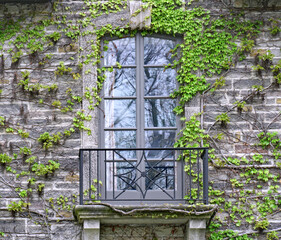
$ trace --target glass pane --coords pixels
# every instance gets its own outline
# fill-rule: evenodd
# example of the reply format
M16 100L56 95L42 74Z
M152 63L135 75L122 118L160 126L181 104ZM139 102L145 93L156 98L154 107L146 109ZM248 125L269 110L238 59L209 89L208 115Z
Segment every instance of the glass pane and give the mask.
M136 104L134 99L131 99L127 100L106 100L104 101L105 105L105 127L136 127Z
M173 110L176 106L176 100L172 99L146 99L145 102L145 127L175 127L176 125L176 116Z
M107 51L104 52L104 63L107 67L108 66L116 65L116 62L118 62L122 65L135 65L135 38L125 38L121 39L113 40L109 41L109 42L105 48L106 49L107 47Z
M116 185L118 190L135 190L136 188L135 184L136 178L136 168L135 170L136 163L134 162L120 162L122 163L117 163L115 164L116 168L116 172L115 179Z
M146 170L146 189L150 190L154 190L161 189L170 190L174 189L174 181L175 175L173 162L163 161L147 161L145 166Z
M156 147L173 147L173 146L175 142L176 130L148 130L150 131L145 131L145 147L151 148Z
M176 44L175 41L166 39L155 38L151 37L144 37L144 65L151 65L155 64L156 65L160 65L172 63L174 59L170 57L172 56L171 50L175 48Z
M113 164L112 162L108 162L106 166L107 166L107 174L106 172L107 178L107 190L112 191L113 189L118 190L133 190L135 189L136 169L135 171L136 162L116 162Z
M106 160L109 161L117 160L130 161L136 159L136 150L134 149L131 150L127 148L126 150L118 150L106 151ZM122 147L120 148L124 148L126 147ZM119 148L118 146L117 148Z
M148 96L169 96L176 88L176 73L175 69L154 68L146 68L144 69L145 73L144 75L145 81L145 95Z
M106 78L104 85L104 95L107 97L112 97L116 96L120 97L125 96L135 96L136 92L136 71L137 70L128 68L129 69L114 69L113 72L105 72Z
M105 131L105 148L136 148L136 131ZM125 160L136 159L136 151L134 150L120 150L114 152L114 159L117 160ZM113 151L108 151L106 156L107 160L113 160Z
M136 148L136 131L105 131L105 148ZM127 151L131 154L130 155L135 155L135 151ZM126 153L126 150L125 153L124 153L120 151L122 155ZM132 158L136 158L133 156L132 156Z
M161 150L147 150L145 154L147 160L151 159L160 158L162 160L169 160L174 159L174 160L176 159L175 152L174 150L169 150L165 149Z

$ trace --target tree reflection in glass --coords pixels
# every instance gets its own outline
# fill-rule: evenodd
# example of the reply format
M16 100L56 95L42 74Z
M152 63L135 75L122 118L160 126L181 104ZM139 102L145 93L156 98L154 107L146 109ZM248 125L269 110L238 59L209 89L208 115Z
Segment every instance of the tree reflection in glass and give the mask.
M176 106L176 101L173 99L146 99L145 102L145 127L175 127L176 125L176 117L174 113L173 114L173 110Z
M144 65L161 65L172 64L174 60L174 58L172 58L172 51L175 47L176 45L175 41L166 39L150 37L144 37Z
M117 130L113 131L105 131L105 148L111 149L114 148L136 148L136 131L122 131ZM119 154L115 154L114 157L116 159L120 159L124 158L129 159L135 159L136 157L136 152L135 150L121 151L123 150L119 151ZM113 156L107 156L112 159L113 159Z
M171 190L174 189L174 167L173 162L165 161L151 161L147 162L145 167L146 167L147 176L146 181L146 189L152 190L156 190L160 188L165 189Z
M135 96L136 94L136 70L132 68L128 68L126 69L115 69L114 68L112 72L107 71L105 74L106 78L104 85L104 95L107 97L114 97L131 96Z
M124 38L122 39L112 40L108 42L108 43L105 48L108 50L104 52L104 65L108 66L112 66L116 65L117 62L121 64L122 65L135 65L135 38Z
M105 109L105 127L111 127L109 128L118 127L136 127L136 104L134 99L123 99L121 100L106 100L104 101Z
M175 69L153 68L145 68L144 70L145 76L144 74L145 88L145 96L170 96L170 95L176 88L176 71Z

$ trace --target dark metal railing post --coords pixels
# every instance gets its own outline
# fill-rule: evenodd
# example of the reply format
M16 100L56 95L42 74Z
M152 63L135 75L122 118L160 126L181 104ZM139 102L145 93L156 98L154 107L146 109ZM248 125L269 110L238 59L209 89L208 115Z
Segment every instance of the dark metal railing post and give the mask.
M79 195L80 193L79 198L79 204L82 205L83 205L83 150L80 149L79 152L79 181L80 185L79 183L80 188Z
M97 177L97 193L96 198L99 199L100 197L99 198L101 190L100 189L100 182L99 184L100 178L100 166L99 161L100 157L99 155L99 151L97 151L97 165L96 163L97 169L97 175L96 173Z
M92 171L92 161L91 157L92 151L89 150L88 155L89 153L89 180L88 184L89 188L89 199L91 199L92 191L92 175L91 177L92 173L91 175Z
M192 154L190 150L189 153L189 174L188 172L189 176L188 175L189 179L189 192L190 190L189 195L191 200L192 198L192 160L191 162Z
M113 181L112 179L113 183L113 199L115 199L115 152L114 150L112 154L113 166ZM118 171L118 170L117 168L116 171L116 175Z
M186 181L184 167L185 169L185 160L184 156L181 156L180 159L181 175L182 180L181 178L182 183L181 186L181 190L182 194L181 195L183 199L186 193L187 196L188 192L187 185Z
M204 150L203 161L203 200L205 204L208 204L208 149L206 149Z
M104 185L104 191L105 199L107 199L107 158L106 149L104 152L104 177L105 175L104 180L105 178L104 182L105 180ZM99 164L99 163L100 162L96 163ZM102 164L101 162L100 164Z
M176 180L175 176L176 172L176 163L175 165L176 157L176 152L175 150L171 151L173 152L173 173L174 171L173 180L173 190L174 188L173 195L175 199L176 197Z
M200 162L199 164L200 159L199 154L200 153L198 149L197 152L196 156L197 168L197 180L198 178L197 183L197 198L199 201L200 197L200 164L199 166Z

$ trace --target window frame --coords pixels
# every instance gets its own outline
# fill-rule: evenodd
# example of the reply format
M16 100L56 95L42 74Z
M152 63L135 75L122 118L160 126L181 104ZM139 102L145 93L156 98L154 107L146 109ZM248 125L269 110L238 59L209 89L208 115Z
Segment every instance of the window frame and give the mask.
M100 128L99 135L99 148L105 148L104 140L105 138L105 131L114 130L118 131L119 130L129 131L132 130L136 131L136 148L146 148L145 143L144 130L176 130L176 136L179 132L181 123L180 118L177 114L176 119L175 127L145 127L145 123L144 118L145 115L144 110L145 109L143 100L148 99L172 99L170 95L166 96L145 96L143 91L140 95L137 91L141 92L144 88L144 71L141 69L148 68L160 68L166 65L145 65L141 62L140 64L140 59L144 59L143 53L144 45L144 37L153 37L163 39L174 40L176 43L176 45L182 43L182 38L178 37L179 36L174 37L169 35L155 34L141 36L141 33L137 33L134 37L136 37L136 57L136 65L122 65L122 68L135 68L136 70L136 95L127 97L124 96L120 97L105 97L103 88L101 92L102 100L100 106L101 110L99 114L99 124ZM115 129L106 128L104 118L105 114L104 111L105 107L104 104L104 100L124 100L127 99L136 99L136 127L126 128L113 128ZM101 43L102 55L104 55L104 41L109 40L117 40L122 38L114 37L107 36L102 39ZM104 66L104 59L102 59L100 63L100 67L111 68L111 66ZM178 89L179 85L176 80L176 89ZM178 99L175 99L177 106L178 104ZM117 65L112 68L118 69ZM175 68L176 73L179 68ZM132 36L124 36L124 38Z
M122 65L122 68L136 68L136 91L135 96L123 97L104 97L104 88L101 92L102 99L101 106L101 110L99 114L99 122L100 126L99 133L99 148L105 148L105 131L131 130L135 131L136 137L136 149L146 148L145 143L145 131L148 130L175 130L175 140L179 132L181 123L179 116L175 115L175 127L145 127L145 99L173 99L169 96L145 96L144 89L145 89L144 72L144 68L163 68L167 64L155 65L145 65L143 61L144 59L144 37L148 37L171 40L175 41L175 45L182 44L182 38L177 36L175 37L167 35L157 34L143 36L138 32L135 36L135 65ZM104 100L117 100L119 99L135 99L136 103L136 127L130 128L105 128L105 107ZM183 184L177 180L180 179L181 171L180 162L178 162L176 167L174 164L174 174L176 175L174 182L175 189L181 189ZM159 195L159 190L146 190L149 192L147 196L148 199L165 199L165 193ZM128 191L121 200L124 201L127 199L144 200L138 194L132 193L136 191ZM105 36L101 42L102 56L104 56L104 41L108 41L117 40L122 38ZM111 68L112 66L104 64L104 57L100 63L100 67ZM99 160L101 172L105 171L106 166ZM102 192L106 191L108 196L113 196L111 192L104 188ZM143 189L146 189L144 179L140 184ZM172 194L175 190L167 190L167 192ZM178 83L175 79L176 89L178 88ZM137 162L140 160L140 156L137 156ZM124 36L123 38L132 37L130 36ZM117 65L112 68L118 69ZM177 73L178 68L175 68L175 72ZM176 98L176 105L178 105L178 101ZM104 156L100 156L101 160ZM106 176L99 175L105 178L105 177ZM145 166L141 167L145 169ZM103 180L107 182L107 179Z

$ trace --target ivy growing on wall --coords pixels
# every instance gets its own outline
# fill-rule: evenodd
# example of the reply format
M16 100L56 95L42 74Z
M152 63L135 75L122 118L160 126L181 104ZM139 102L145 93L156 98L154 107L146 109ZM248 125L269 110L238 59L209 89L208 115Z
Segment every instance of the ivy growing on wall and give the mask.
M15 72L11 86L5 85L4 76L1 80L0 99L13 101L30 102L36 107L54 111L52 122L59 116L64 115L67 120L60 131L48 131L37 126L33 126L7 115L0 116L0 129L8 135L15 135L26 144L3 150L0 156L1 171L0 182L4 184L17 195L18 200L9 202L6 208L14 217L27 212L32 219L34 213L39 219L33 220L46 228L51 237L49 222L53 220L67 219L64 215L77 203L76 194L54 198L45 196L44 191L46 184L56 177L61 168L60 155L56 150L67 148L68 140L75 138L82 130L89 135L94 134L86 123L92 121L94 111L102 100L99 94L105 79L104 68L97 68L98 75L96 87L86 87L82 93L82 69L90 69L84 71L85 76L95 74L89 66L98 64L101 57L100 41L103 36L110 35L119 37L135 34L137 30L131 30L127 19L121 19L124 23L122 27L108 24L96 27L95 23L102 15L118 13L127 9L127 1L111 0L104 2L85 0L83 6L79 10L59 2L54 2L51 16L46 16L39 20L31 20L27 17L11 17L0 20L1 59L0 74L4 74L5 63L10 60ZM203 98L215 96L221 88L225 87L225 78L231 69L250 54L254 55L256 63L252 69L261 80L265 74L272 76L272 80L266 85L253 84L251 92L232 102L233 106L217 115L207 129L203 130L202 112L188 119L181 118L185 123L175 147L194 147L205 146L212 147L210 154L210 165L215 169L230 169L227 189L220 189L211 183L209 191L211 203L219 206L218 215L209 227L209 239L252 239L255 235L264 234L270 239L278 239L277 232L281 230L269 228L270 224L268 216L276 213L281 204L281 199L278 191L280 176L264 165L269 161L274 161L274 169L280 169L281 141L277 133L269 131L271 124L279 118L280 114L273 117L272 122L265 128L257 133L251 146L256 150L253 154L249 154L242 158L225 155L220 148L226 137L236 137L236 141L242 141L240 137L232 136L227 130L231 120L231 113L236 111L242 115L249 110L252 101L256 98L261 98L275 87L279 87L281 79L281 62L274 62L274 55L269 51L255 49L255 39L258 35L263 22L249 20L243 14L234 12L213 16L211 12L200 7L191 7L180 0L145 0L142 8L132 15L136 16L149 7L152 7L150 28L142 30L142 34L159 33L183 37L183 41L172 53L180 55L171 67L177 68L179 87L171 96L179 99L179 105L175 109L176 114L183 115L185 105L193 98L199 95ZM270 31L273 37L280 33L280 19L269 19ZM65 60L56 60L52 53L53 47L68 53ZM37 195L42 202L42 209L32 209L31 196ZM244 225L253 229L247 232L237 232L232 230ZM55 74L50 77L43 75L39 78L35 76L49 69ZM83 47L79 45L79 39L89 39ZM87 109L82 109L82 101L87 102ZM15 182L7 181L10 176L14 176ZM20 111L25 120L24 105ZM268 160L262 153L267 150ZM255 189L246 186L254 183ZM68 42L64 45L58 45L64 41ZM71 85L80 86L76 88Z

